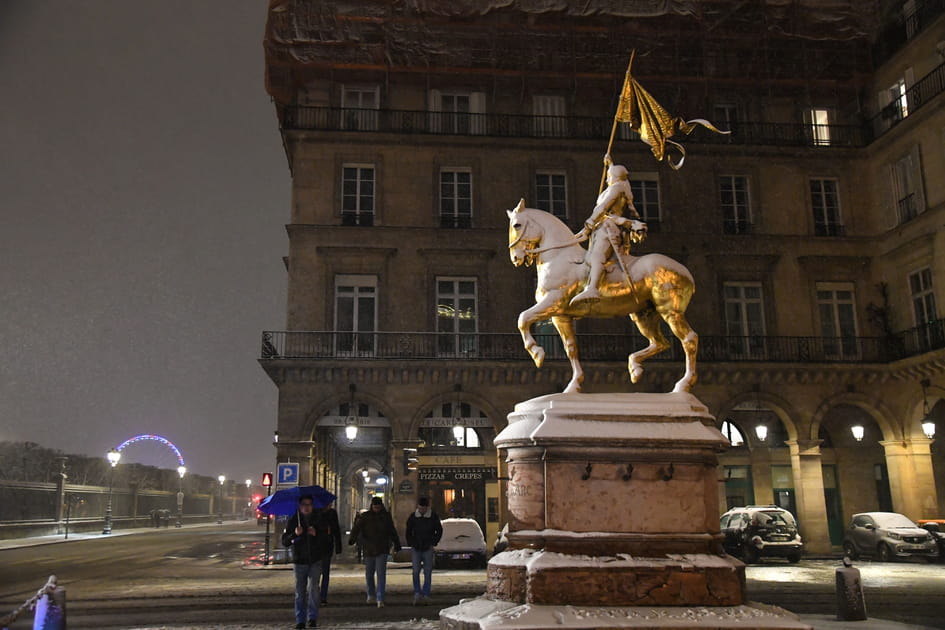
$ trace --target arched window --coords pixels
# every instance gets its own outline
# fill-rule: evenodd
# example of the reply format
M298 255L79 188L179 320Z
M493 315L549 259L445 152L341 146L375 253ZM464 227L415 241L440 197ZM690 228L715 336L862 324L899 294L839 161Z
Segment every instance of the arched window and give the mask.
M729 440L732 447L743 446L745 445L745 440L741 432L733 423L728 420L723 421L720 429L724 437Z
M418 434L421 440L421 448L451 448L482 449L482 443L476 426L482 424L478 419L487 417L481 410L467 403L447 402L429 412L419 428Z

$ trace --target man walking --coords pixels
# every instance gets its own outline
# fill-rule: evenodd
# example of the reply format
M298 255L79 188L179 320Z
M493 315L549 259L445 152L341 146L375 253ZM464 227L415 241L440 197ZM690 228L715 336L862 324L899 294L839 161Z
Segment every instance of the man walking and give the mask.
M327 599L330 576L330 572L333 554L340 554L342 550L342 539L337 511L331 504L321 510L320 518L325 522L331 531L331 541L333 544L327 547L326 553L323 554L321 560L321 571L320 600L321 605L327 605Z
M282 542L285 547L292 547L294 559L295 591L295 617L297 629L305 628L307 619L309 628L316 628L318 616L318 583L321 572L321 558L327 545L331 544L331 529L313 511L313 498L309 495L304 495L299 498L297 512L288 521L282 537Z
M406 539L408 544L412 549L412 568L413 572L414 604L428 603L431 590L431 580L434 561L434 548L440 541L443 531L438 515L429 506L429 499L425 497L420 497L417 502L417 509L407 518L406 529ZM423 584L421 589L420 573L423 569Z
M391 515L386 510L380 497L374 496L371 501L371 509L360 516L355 522L349 538L349 546L360 542L363 551L367 596L368 604L376 600L377 608L383 608L386 579L387 558L392 544L396 552L402 548Z

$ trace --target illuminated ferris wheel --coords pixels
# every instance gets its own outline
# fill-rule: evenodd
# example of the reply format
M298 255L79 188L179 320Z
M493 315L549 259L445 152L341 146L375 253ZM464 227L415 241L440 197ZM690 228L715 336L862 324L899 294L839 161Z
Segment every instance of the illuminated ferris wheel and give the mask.
M151 434L142 434L133 437L123 442L114 449L121 454L121 463L138 463L166 470L179 470L185 467L184 459L179 449L168 439L159 435Z

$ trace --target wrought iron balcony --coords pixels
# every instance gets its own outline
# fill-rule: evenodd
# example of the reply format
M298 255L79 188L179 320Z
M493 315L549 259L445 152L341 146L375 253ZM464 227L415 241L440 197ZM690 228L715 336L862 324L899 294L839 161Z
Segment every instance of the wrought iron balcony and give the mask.
M387 332L365 333L319 331L265 331L262 336L261 359L376 360L448 360L527 361L528 357L517 333L487 333L465 334L416 332ZM885 337L774 337L700 336L699 360L711 362L836 363L886 363L945 347L945 320L936 320L925 325ZM636 334L624 336L604 335L581 335L580 340L581 359L588 361L624 361L630 353L645 347L646 341ZM535 337L546 350L546 359L566 359L557 334L540 334ZM675 342L670 350L652 360L683 361L684 357L681 347Z
M546 138L600 140L608 139L613 123L613 117L545 116L490 113L486 114L404 110L287 106L282 109L282 129L287 130L300 130L479 136L521 138ZM866 136L866 128L858 125L820 125L754 122L739 122L731 126L730 136L696 131L686 141L694 143L809 147L863 147L873 138ZM622 127L619 137L628 138L633 134Z

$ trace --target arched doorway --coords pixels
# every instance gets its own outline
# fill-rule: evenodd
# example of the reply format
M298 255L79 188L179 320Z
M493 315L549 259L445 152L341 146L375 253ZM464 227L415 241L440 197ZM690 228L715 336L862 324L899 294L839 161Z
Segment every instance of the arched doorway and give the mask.
M349 528L358 511L366 506L374 495L385 497L389 494L391 426L389 420L372 404L358 401L354 394L351 400L339 404L320 417L316 423L317 464L313 476L315 482L336 494L339 519L343 527Z
M428 496L435 511L443 518L471 518L476 520L489 540L498 532L498 484L494 445L495 429L492 421L484 411L472 403L461 400L461 394L453 400L436 404L421 418L417 429L418 483L418 496Z
M939 399L931 408L922 421L932 423L932 432L933 438L930 448L932 462L933 474L936 490L938 506L942 509L945 504L945 399Z
M762 400L753 394L749 399L743 400L730 409L725 416L721 428L724 435L729 438L732 448L720 459L724 468L728 508L754 504L775 504L796 514L796 505L790 457L786 443L789 438L788 432L777 413ZM734 505L740 497L745 497L746 502Z
M869 413L857 406L849 404L839 404L829 409L821 420L818 436L822 441L821 450L825 473L825 494L830 480L835 488L836 498L827 503L828 523L833 543L836 529L842 529L852 514L867 511L893 511L893 506L885 450L881 443L884 439L881 428ZM831 518L831 502L841 504L839 526Z

